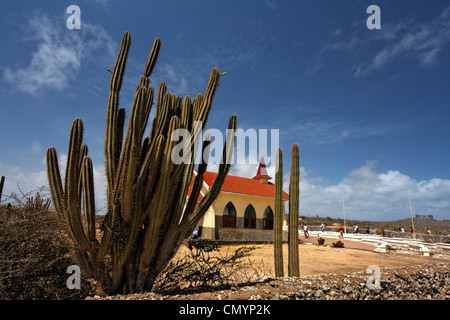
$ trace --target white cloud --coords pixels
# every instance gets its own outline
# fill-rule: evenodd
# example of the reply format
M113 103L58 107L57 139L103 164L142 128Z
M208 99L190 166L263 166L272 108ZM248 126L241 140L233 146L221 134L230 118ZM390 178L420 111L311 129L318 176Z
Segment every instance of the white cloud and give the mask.
M28 66L19 68L15 70L8 68L4 69L3 78L12 84L18 89L37 97L42 90L49 89L55 89L60 90L68 87L70 80L74 78L80 70L83 60L95 51L100 50L104 54L113 54L113 43L110 37L103 28L88 23L84 21L80 30L70 30L66 28L64 23L57 19L51 19L43 15L31 18L25 28L27 39L37 42L37 49L32 53L31 60Z
M412 199L415 214L433 214L435 218L450 219L450 200L447 196L450 192L450 180L435 178L429 180L417 181L407 175L395 170L390 170L384 173L376 173L376 162L370 160L365 165L350 172L343 180L336 184L324 186L311 183L308 178L300 181L301 199L300 214L338 217L342 216L342 199L345 199L346 214L347 218L363 220L395 220L407 217L410 215L408 197Z
M26 172L22 167L6 165L0 162L0 171L1 175L5 176L5 183L2 198L2 203L14 202L8 197L13 193L20 194L18 187L25 193L35 190L37 190L44 186L47 191L40 195L50 198L50 192L49 192L47 172L46 169L34 172ZM104 164L94 164L93 170L94 176L94 185L96 204L96 209L98 213L102 214L106 213L106 188L107 184L105 175ZM64 183L64 178L67 159L67 154L62 153L57 155L62 182Z
M450 192L450 180L437 178L426 180L418 181L396 170L389 170L385 172L376 172L377 162L369 160L366 164L349 172L345 178L335 184L325 183L323 178L310 177L305 167L300 167L300 215L310 216L333 217L343 217L342 201L345 201L346 218L362 220L396 220L409 217L410 213L408 197L411 197L413 208L413 214L433 214L436 219L450 219L450 200L448 196ZM251 178L256 174L257 166L249 164L245 165L234 165L230 174ZM289 189L289 167L285 163L283 179L283 188L287 193ZM268 172L274 182L274 170L269 169Z
M437 178L426 180L418 181L396 170L389 170L385 172L376 172L376 161L368 161L366 164L349 172L347 176L336 184L324 183L320 177L310 177L306 168L300 167L300 215L310 216L333 217L342 217L342 199L345 199L346 218L362 220L394 220L406 218L410 216L408 196L412 198L413 214L433 214L436 219L450 219L450 180ZM0 163L0 172L6 176L4 194L8 195L12 192L17 192L16 185L18 181L24 193L48 184L46 170L35 172L25 172L19 167L6 166ZM105 214L106 202L106 181L103 164L94 165L95 193L97 210ZM251 164L244 165L233 165L230 174L251 178L256 174L257 165ZM289 189L289 166L285 162L283 180L283 188L287 193ZM66 154L59 154L60 172L64 177ZM275 176L274 167L269 167L268 172L274 182ZM218 168L207 168L212 171Z

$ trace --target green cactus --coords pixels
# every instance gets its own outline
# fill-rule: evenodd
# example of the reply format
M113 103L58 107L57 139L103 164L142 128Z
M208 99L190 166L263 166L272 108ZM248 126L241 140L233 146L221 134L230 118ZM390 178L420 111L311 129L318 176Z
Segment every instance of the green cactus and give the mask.
M299 205L299 170L300 166L299 161L299 147L297 143L293 143L291 150L291 167L290 172L289 201L289 258L288 271L290 277L300 277L299 266L298 229Z
M149 85L149 77L155 65L162 42L158 37L154 42L144 72L136 89L126 132L124 132L125 109L119 108L119 96L131 40L130 34L126 32L123 37L117 60L111 74L110 91L107 110L104 151L105 155L105 172L107 183L107 211L103 224L103 234L96 236L93 170L91 158L87 154L87 146L82 144L83 126L81 119L75 119L71 129L64 185L61 181L56 150L51 146L47 151L47 166L48 178L55 210L66 223L70 235L75 245L80 266L98 280L106 294L150 291L156 278L166 266L178 249L182 241L191 234L196 225L216 198L231 166L225 159L232 154L237 120L234 115L230 118L227 137L218 176L210 190L198 205L193 200L198 198L206 165L199 165L197 176L193 180L194 162L196 153L194 140L204 128L219 81L219 70L213 67L205 95L200 94L193 100L188 96L183 99L167 91L166 83L160 83L156 97L156 115L151 124L149 138L144 135L153 102L154 90ZM172 133L179 128L187 129L191 135L191 163L174 164L170 156L175 143L172 139ZM193 179L192 195L186 205L187 193ZM194 121L201 121L203 126L194 127ZM205 141L202 148L208 145Z
M0 180L0 203L1 201L2 193L4 184L5 178L3 175Z
M282 149L278 147L276 155L276 159L275 190L275 205L274 228L274 255L275 277L284 277L283 260L283 240L282 236L283 216L283 170Z

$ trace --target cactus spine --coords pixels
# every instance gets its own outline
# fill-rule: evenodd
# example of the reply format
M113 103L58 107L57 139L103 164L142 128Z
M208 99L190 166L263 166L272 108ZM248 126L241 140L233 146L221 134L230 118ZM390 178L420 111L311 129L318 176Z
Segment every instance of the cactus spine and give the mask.
M283 174L283 170L282 149L278 147L276 155L276 162L275 166L276 170L275 179L275 206L274 229L274 254L275 276L278 277L284 277L283 260L283 247L282 249L283 241L282 237L283 215Z
M299 147L297 143L293 143L291 150L291 167L290 172L289 201L289 261L288 270L290 277L300 277L299 266L298 237L298 228L299 206L299 192L300 194L299 185Z
M213 67L205 95L199 94L191 101L190 97L179 97L167 91L166 83L161 83L156 94L156 115L151 124L149 138L144 136L154 97L154 90L149 85L149 77L155 65L162 42L158 37L154 43L142 76L136 89L126 132L124 130L125 109L119 107L119 96L131 40L131 35L127 31L123 36L121 46L111 77L105 129L105 173L107 181L107 209L101 239L97 239L95 227L95 210L92 160L88 155L87 146L82 144L83 132L83 121L75 118L71 130L64 186L59 170L56 150L51 146L47 151L47 171L53 202L58 215L65 221L76 248L80 265L97 279L106 293L139 292L150 290L158 274L162 271L178 249L183 239L190 235L198 222L218 195L225 178L231 166L230 161L226 161L232 152L237 119L233 114L230 119L219 174L210 190L199 204L192 200L198 199L206 164L199 165L199 174L193 179L196 147L194 140L204 128L219 81L219 70ZM175 164L171 157L175 143L172 139L173 132L180 128L188 129L192 141L184 141L190 149L190 163ZM192 180L194 185L190 198L186 206L187 193ZM201 121L202 126L195 126L194 121ZM205 140L202 149L209 143Z

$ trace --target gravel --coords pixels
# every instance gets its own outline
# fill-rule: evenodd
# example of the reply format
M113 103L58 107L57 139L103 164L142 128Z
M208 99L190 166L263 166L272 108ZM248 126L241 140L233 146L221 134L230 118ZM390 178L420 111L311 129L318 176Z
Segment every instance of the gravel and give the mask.
M379 285L375 282L376 274L370 274L364 271L340 275L331 273L297 278L284 277L244 286L234 285L228 288L211 288L207 291L186 294L164 295L153 292L137 294L87 297L86 300L450 300L450 263L441 263L437 264L424 264L402 267L379 268Z

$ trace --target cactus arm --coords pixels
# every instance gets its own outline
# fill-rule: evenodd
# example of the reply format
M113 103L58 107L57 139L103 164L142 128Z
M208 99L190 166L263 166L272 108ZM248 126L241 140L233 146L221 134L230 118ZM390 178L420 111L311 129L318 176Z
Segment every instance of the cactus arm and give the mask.
M199 220L206 212L220 193L220 190L231 167L231 159L233 152L235 135L235 131L237 127L237 119L235 115L230 117L229 125L227 132L226 142L223 149L221 162L219 169L218 174L214 182L209 191L202 200L196 209L192 214L184 216L182 221L179 226L181 231L185 231L193 227L197 224Z
M112 192L111 188L114 184L114 177L116 165L118 164L117 155L117 139L119 139L118 124L118 114L119 92L120 91L125 69L126 62L131 42L131 35L126 31L123 36L119 53L111 76L110 85L110 91L107 110L106 130L105 137L105 171L107 179L109 192Z
M131 219L134 205L134 189L136 173L139 164L143 130L141 127L142 123L140 117L144 107L146 91L145 87L140 87L136 93L135 98L131 112L127 134L123 151L120 163L118 170L121 174L117 178L118 184L123 191L119 189L119 192L124 196L121 197L122 203L123 220L128 221Z
M217 68L213 68L210 77L205 94L202 101L197 120L202 121L202 129L205 128L208 117L212 104L214 96L219 84L219 72Z
M115 141L114 153L115 153L114 159L115 163L114 164L114 168L117 168L119 164L120 156L122 151L123 135L124 130L125 114L125 109L123 108L119 108L117 114L117 121L116 126L117 138Z
M172 163L171 158L171 151L174 144L172 139L167 139L161 162L160 175L155 194L150 205L149 212L149 217L150 221L146 229L143 242L144 246L140 261L139 269L137 277L137 287L141 290L144 288L149 270L152 257L155 253L158 241L158 237L162 236L157 233L160 228L164 218L163 214L167 209L173 200L170 196L170 190L169 177ZM168 137L175 129L179 128L179 121L178 117L173 117L170 124Z
M192 187L191 194L187 203L185 210L184 216L190 216L193 212L197 203L198 199L203 183L203 175L207 168L207 159L203 159L203 156L205 153L205 150L210 146L211 142L211 138L205 134L205 138L203 143L202 152L202 161L199 165L196 178L195 179Z
M146 129L151 110L153 104L154 94L154 90L151 86L147 89L146 98L144 104L144 109L142 117L141 116L142 122L141 126L142 130L141 135L142 137L144 134L145 129Z
M83 229L81 217L79 187L80 173L80 159L83 155L81 146L83 133L83 124L81 119L75 119L71 129L65 179L65 210L69 225L69 229L71 232L80 249L88 251L92 249L91 245Z
M65 211L65 207L64 200L65 197L60 174L56 149L53 147L48 147L46 157L47 167L47 171L49 186L55 209L58 215L62 218L66 219L64 211Z
M191 96L186 96L184 100L182 109L181 110L181 128L185 129L190 130L192 125L192 103L190 97Z
M161 44L161 40L158 36L154 41L148 60L145 69L144 76L149 77L150 76L153 70L160 52Z
M159 86L158 87L157 97L156 106L156 114L154 119L155 125L152 129L155 130L157 129L157 124L159 121L163 105L164 97L167 91L167 87L165 83L166 82L161 82ZM155 136L155 134L153 131L153 136Z
M120 264L124 266L135 246L136 239L138 234L141 229L144 209L145 185L148 181L141 178L148 175L148 170L152 170L156 171L155 163L146 162L145 167L141 167L136 184L135 181L137 167L127 179L127 184L130 184L130 190L127 191L128 185L124 189L125 194L128 192L135 197L129 197L134 210L132 219L131 220L130 231L127 238L125 246L120 258ZM131 158L137 160L141 156L137 153L139 150L140 143L144 131L138 127L140 118L137 117L138 111L136 111L137 113L133 119L134 123L134 131L133 144L137 151L132 154ZM162 137L156 141L159 142L156 146L157 149L163 141ZM130 163L129 166L137 165L134 163ZM150 159L158 159L158 156L153 158L147 158ZM152 150L148 153L153 155ZM127 209L123 207L124 211ZM142 106L143 109L146 106Z
M289 245L289 276L293 276L300 277L299 268L298 235L298 227L299 205L299 170L300 166L299 161L299 148L298 144L294 143L291 149L291 159L290 180L289 193L290 197L289 202L289 218L290 222Z
M92 243L98 244L96 239L95 218L95 203L94 184L93 167L91 158L87 155L84 159L82 170L82 175L83 195L83 199L84 211L86 215L87 227L87 233L89 241Z
M284 277L283 260L283 251L282 247L283 243L282 235L283 213L283 168L282 149L278 147L276 155L276 164L275 171L276 169L275 180L275 202L274 237L274 254L275 276L278 277Z
M139 179L145 181L145 190L143 199L144 205L145 216L147 216L149 212L149 207L155 187L157 181L159 168L164 153L165 139L161 134L156 140L156 144L152 145L147 157L145 160L140 172Z

